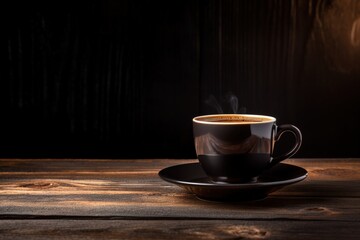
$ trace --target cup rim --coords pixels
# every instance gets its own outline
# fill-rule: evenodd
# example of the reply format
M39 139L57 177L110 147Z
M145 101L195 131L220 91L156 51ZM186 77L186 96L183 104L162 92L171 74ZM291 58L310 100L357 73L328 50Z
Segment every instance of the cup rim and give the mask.
M193 118L193 122L201 124L216 125L246 125L271 123L276 122L276 118L275 118L271 116L262 115L250 114L211 114L209 115L203 115L197 116ZM208 118L223 119L230 120L234 120L238 119L243 121L246 120L246 122L223 122L204 120ZM251 119L255 119L252 122Z

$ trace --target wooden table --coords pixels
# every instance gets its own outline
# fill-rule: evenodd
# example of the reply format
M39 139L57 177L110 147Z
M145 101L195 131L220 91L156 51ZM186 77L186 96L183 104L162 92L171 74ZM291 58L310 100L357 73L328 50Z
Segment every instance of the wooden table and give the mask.
M201 201L181 188L160 179L157 174L160 169L176 164L192 162L195 160L110 160L47 159L0 159L0 239L87 239L269 239L360 239L360 159L301 159L287 160L288 163L300 166L308 170L309 174L307 179L299 183L288 186L277 192L271 194L267 199L260 201L233 203L221 203Z

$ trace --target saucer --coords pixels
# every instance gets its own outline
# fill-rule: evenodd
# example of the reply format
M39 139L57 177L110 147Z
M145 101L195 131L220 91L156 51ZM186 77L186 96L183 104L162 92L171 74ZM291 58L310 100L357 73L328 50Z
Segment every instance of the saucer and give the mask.
M219 201L238 201L257 200L266 198L271 193L285 186L304 180L307 176L307 171L300 167L284 163L280 163L262 173L258 178L256 182L246 183L214 183L207 176L202 169L200 163L191 163L187 164L181 164L165 168L159 172L159 176L166 181L177 185L185 189L189 192L194 194L199 198L204 200Z

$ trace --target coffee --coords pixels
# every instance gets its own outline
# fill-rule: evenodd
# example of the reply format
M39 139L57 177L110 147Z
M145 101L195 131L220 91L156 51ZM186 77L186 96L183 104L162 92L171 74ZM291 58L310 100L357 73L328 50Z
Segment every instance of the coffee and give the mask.
M242 124L249 124L265 122L271 122L275 119L271 117L260 116L256 115L247 115L227 114L223 114L221 115L210 115L197 117L195 121L201 123L205 124L208 123L214 123L214 122L219 123L223 123Z
M283 125L277 126L275 118L269 116L255 115L229 114L218 114L195 117L193 121L194 138L196 151L199 160L206 174L215 182L226 182L231 183L252 181L264 170L295 154L301 145L301 133L294 125ZM280 156L273 156L274 148L276 142L284 132L289 132L293 133L296 139L296 143L290 151Z
M227 123L233 123L237 124L235 123L245 124L249 124L259 122L263 122L261 121L256 121L252 120L254 121L241 120L237 120L223 119L220 120L218 119L214 120L210 120L209 122L218 122L222 123L220 122Z

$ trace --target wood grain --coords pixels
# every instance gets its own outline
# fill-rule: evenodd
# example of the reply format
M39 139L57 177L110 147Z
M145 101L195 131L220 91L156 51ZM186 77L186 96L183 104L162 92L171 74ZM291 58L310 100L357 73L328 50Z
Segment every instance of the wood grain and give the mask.
M1 239L10 239L14 240L19 239L48 239L51 235L51 239L126 239L134 239L138 240L145 239L208 239L291 239L338 239L337 236L341 236L341 239L358 239L360 232L360 222L343 222L325 221L320 223L315 221L241 221L233 220L227 221L217 220L213 221L195 220L169 220L165 221L151 220L72 220L0 220L0 231Z
M2 159L0 163L0 214L0 218L6 219L17 218L45 218L51 216L85 217L100 216L109 219L116 217L122 219L145 219L149 218L162 219L192 219L266 219L323 220L360 221L360 176L359 172L360 162L356 160L329 160L325 159L313 160L289 160L288 163L295 164L306 168L309 172L309 176L305 181L287 187L273 194L263 201L226 204L200 201L195 196L172 184L162 181L157 175L158 171L167 166L183 163L194 162L194 160L125 160L121 161L109 160L60 160L48 159L10 160Z
M309 177L302 182L292 185L272 194L267 199L260 201L231 203L203 202L175 185L162 181L157 174L159 170L172 165L194 162L196 160L177 160L167 159L137 160L75 159L0 159L0 239L48 239L51 235L52 239L178 239L337 239L357 239L360 233L360 159L292 159L285 162L303 167L309 171Z

